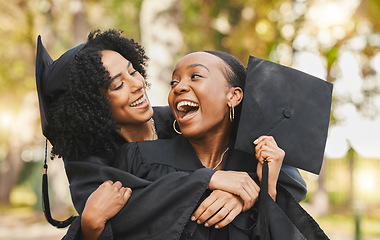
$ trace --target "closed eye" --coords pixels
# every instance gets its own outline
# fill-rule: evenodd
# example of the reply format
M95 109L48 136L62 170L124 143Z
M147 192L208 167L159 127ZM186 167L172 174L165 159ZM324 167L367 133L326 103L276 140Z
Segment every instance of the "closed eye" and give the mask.
M124 81L123 81L118 85L120 86L118 86L113 90L118 90L122 88L124 84Z

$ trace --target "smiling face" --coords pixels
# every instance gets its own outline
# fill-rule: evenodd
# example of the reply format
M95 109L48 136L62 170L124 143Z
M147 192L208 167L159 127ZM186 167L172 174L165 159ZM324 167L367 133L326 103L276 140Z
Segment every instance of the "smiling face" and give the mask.
M145 86L145 80L139 72L135 70L130 62L117 52L108 50L103 50L101 53L103 64L109 73L112 81L108 89L104 90L110 102L112 115L116 121L117 125L121 126L131 124L137 124L146 122L153 116L153 110L147 96Z
M177 120L183 135L188 138L200 138L208 134L219 132L226 132L230 126L229 113L229 106L234 106L238 105L234 101L234 88L229 85L224 74L228 67L224 61L217 57L211 54L203 52L197 52L188 55L181 59L176 66L173 72L172 80L171 84L172 88L169 93L168 100L169 104L174 115Z

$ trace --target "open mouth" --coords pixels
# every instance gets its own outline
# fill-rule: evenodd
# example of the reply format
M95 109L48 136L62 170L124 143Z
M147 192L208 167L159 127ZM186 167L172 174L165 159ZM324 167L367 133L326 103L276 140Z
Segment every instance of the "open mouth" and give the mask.
M194 102L186 101L182 101L178 103L177 102L177 107L179 119L187 119L195 115L196 113L199 109L199 104Z
M130 104L130 107L135 107L145 102L146 98L145 93L143 96Z

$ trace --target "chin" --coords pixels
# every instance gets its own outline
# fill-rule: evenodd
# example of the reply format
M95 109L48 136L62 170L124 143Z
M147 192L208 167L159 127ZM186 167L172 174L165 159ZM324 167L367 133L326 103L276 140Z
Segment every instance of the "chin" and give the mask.
M153 114L154 112L152 107L150 107L149 111L148 109L149 117L150 118L154 117L153 116Z
M138 115L140 116L135 116L134 118L134 122L137 123L144 123L149 121L153 116L153 111L149 112L147 112L144 114Z
M182 135L188 139L194 139L202 137L204 134L204 132L199 129L201 128L193 127L187 127L182 130L181 128Z
M153 115L153 109L151 106L147 109L146 110L142 115L142 117L144 117L150 119Z
M142 122L146 122L150 120L153 116L153 112L152 110L151 114L147 114L143 119L145 120Z

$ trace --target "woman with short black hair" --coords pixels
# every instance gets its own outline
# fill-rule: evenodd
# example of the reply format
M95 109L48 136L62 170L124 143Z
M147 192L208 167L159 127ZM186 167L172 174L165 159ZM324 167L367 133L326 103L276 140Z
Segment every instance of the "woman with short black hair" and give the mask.
M121 146L111 164L114 169L119 169L151 182L143 187L131 186L130 182L121 180L122 184L134 188L132 195L123 209L105 224L95 217L93 223L87 222L87 225L103 230L101 238L126 239L249 239L260 236L260 232L256 226L258 207L257 203L259 178L256 173L266 158L270 166L268 192L275 201L277 194L277 178L281 189L285 186L299 201L302 197L302 185L295 184L294 178L302 179L295 169L287 167L280 171L284 154L272 137L263 136L255 141L258 161L250 154L234 149L234 140L236 136L236 127L240 113L239 105L242 100L245 76L245 67L229 54L214 52L197 52L185 56L177 65L173 72L172 89L169 94L169 104L176 119L173 126L179 133L178 122L182 134L171 139L130 143ZM75 176L75 172L82 167L78 164L67 163L68 175L73 177L80 183L77 187L78 192L89 187L94 180L81 176ZM100 179L112 178L113 173L95 168L94 172L100 172ZM242 180L249 174L256 181L242 184ZM82 201L85 211L93 200L92 195L86 204ZM104 202L103 207L112 210L113 206ZM251 201L243 201L246 195L252 196ZM75 194L74 198L79 198L81 194ZM199 193L194 199L194 193ZM199 179L202 183L198 184Z

